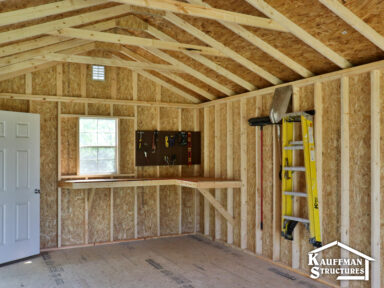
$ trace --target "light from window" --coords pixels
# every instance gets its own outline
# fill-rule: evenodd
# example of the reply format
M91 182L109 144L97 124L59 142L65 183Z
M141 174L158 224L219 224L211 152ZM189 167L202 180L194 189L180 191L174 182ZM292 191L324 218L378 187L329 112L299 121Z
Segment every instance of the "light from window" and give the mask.
M104 81L105 79L105 67L103 66L93 65L92 68L92 79L95 80Z
M105 174L112 174L116 172L117 132L116 134L117 126L117 119L93 118L79 118L79 128L80 174L84 175Z

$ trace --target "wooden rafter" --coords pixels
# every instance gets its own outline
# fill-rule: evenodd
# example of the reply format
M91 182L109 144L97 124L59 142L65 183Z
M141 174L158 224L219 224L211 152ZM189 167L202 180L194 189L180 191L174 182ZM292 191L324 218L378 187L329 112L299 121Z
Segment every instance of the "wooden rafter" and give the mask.
M305 78L315 75L310 71L275 48L245 28L240 25L223 21L219 21L222 25L229 29L249 42L274 58L294 71ZM187 0L194 4L198 4L203 5L206 7L211 7L210 5L205 3L201 0Z
M201 55L187 51L182 53L204 65L221 75L250 91L255 89L254 85L245 80L211 60ZM118 21L117 24L120 27L132 29L135 28L131 25L133 22L136 27L140 27L147 32L153 36L161 40L167 41L178 42L168 35L159 30L155 27L150 25L142 20L135 16L131 15L123 18L122 19L126 18L130 21Z
M160 74L181 85L208 99L213 99L216 97L215 96L201 88L185 80L181 77L177 75L172 73L168 73L160 72ZM120 52L125 55L137 61L145 63L151 63L150 61L143 57L126 48L127 47L121 47L121 48Z
M318 0L334 13L360 33L369 40L382 50L384 50L384 36L379 33L369 25L347 8L343 4L336 0Z
M187 22L174 14L167 12L164 18L173 24L182 29L211 46L211 47L215 48L231 59L239 63L251 71L257 74L271 83L277 85L283 82L277 77L273 75L259 66L226 46L208 35Z
M287 32L286 28L271 19L238 13L226 10L204 7L200 5L196 5L170 0L115 0L118 2L137 6L166 11L193 16L216 20L220 20L239 24L261 28L274 30L283 32Z
M81 63L83 64L100 65L116 67L123 67L128 68L134 70L149 70L170 71L174 72L179 70L171 65L155 64L151 64L141 63L133 61L128 61L106 58L85 56L71 55L64 54L58 53L51 53L35 57L36 59L60 62Z
M121 35L111 33L90 31L89 30L70 28L65 28L54 32L50 32L49 34L53 35L97 41L113 43L126 45L130 45L144 47L152 47L160 49L170 50L177 51L193 51L197 53L201 53L214 56L223 56L223 54L215 49L210 47L172 42L156 40L131 36Z
M23 39L40 35L65 28L70 27L81 25L110 18L112 17L116 17L132 12L132 7L125 5L121 5L113 7L99 10L92 12L86 13L57 20L45 22L43 23L12 30L5 32L0 33L0 44Z
M67 0L41 5L27 8L23 9L19 9L14 11L6 12L0 14L0 26L4 26L36 19L46 17L51 15L55 15L71 11L94 6L105 3L105 0L95 0L91 1L87 0Z
M49 68L57 64L53 61L46 62L48 61L36 59L31 59L33 60L29 60L2 67L0 69L0 81L15 77L24 74L28 72L32 72L43 69ZM94 49L94 43L88 43L90 44L83 45L65 50L62 51L62 53L75 54L83 53Z
M77 46L83 45L91 42L84 40L77 39L73 40L70 40L61 42L56 44L43 47L14 55L6 57L0 58L0 67L1 67L14 64L28 60L36 57L41 55L45 55L46 53L50 53L68 49Z
M187 73L207 84L219 91L227 95L234 95L234 92L230 89L214 80L202 73L196 70L166 53L158 49L145 47L141 47L143 48L152 54L173 65L176 67L178 67L186 73ZM129 32L123 31L123 33L128 34L129 34Z
M261 12L282 25L288 29L291 33L301 40L324 56L337 65L341 68L347 68L353 65L345 59L334 51L293 22L286 17L264 1L262 0L245 0Z
M161 85L162 86L179 95L184 98L193 102L193 103L197 103L202 102L194 96L180 89L169 83L150 73L145 71L139 70L137 73L150 80ZM115 55L113 56L117 58L120 59L122 58Z
M44 36L31 40L29 40L1 47L0 48L0 57L3 57L36 49L63 42L69 39L65 37L49 36ZM100 22L96 24L88 25L83 27L83 29L99 31L109 30L115 27L115 20L107 20L109 21Z

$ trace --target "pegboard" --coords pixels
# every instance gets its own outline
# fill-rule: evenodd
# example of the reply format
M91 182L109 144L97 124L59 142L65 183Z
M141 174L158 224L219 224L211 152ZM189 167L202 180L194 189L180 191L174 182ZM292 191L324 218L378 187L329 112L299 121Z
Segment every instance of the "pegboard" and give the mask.
M201 136L200 132L181 131L140 131L136 131L135 135L136 153L136 166L155 166L178 165L188 165L188 143L187 136L183 138L181 133L185 133L186 136L188 132L191 132L191 144L192 160L191 165L201 164ZM168 147L166 147L166 137L168 137Z

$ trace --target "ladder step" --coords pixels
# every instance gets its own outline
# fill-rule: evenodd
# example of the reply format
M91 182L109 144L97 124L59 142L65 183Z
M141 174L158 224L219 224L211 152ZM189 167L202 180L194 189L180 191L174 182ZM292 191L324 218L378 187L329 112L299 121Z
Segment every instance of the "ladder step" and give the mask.
M284 195L287 195L299 197L307 197L307 193L303 192L296 192L284 191Z
M284 149L287 150L303 150L304 148L304 146L302 145L295 145L291 146L285 146Z
M299 222L307 224L311 223L310 222L308 219L300 218L299 217L287 216L284 215L283 218L287 220L290 220Z
M291 141L290 144L293 145L303 145L303 141Z
M305 167L303 166L291 166L289 167L284 167L284 170L287 171L306 171Z

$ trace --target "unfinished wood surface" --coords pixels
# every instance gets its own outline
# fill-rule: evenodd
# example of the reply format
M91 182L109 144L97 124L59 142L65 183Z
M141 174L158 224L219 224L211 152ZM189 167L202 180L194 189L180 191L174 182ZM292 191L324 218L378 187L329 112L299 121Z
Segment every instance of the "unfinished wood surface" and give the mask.
M247 180L248 182L247 175L247 150L248 152L247 143L247 129L246 100L240 100L240 175L242 183L240 201L240 210L241 210L240 214L241 220L240 232L241 236L240 246L243 250L247 248L247 238L248 234L247 227Z
M340 226L341 233L340 238L342 242L346 245L350 245L350 97L349 78L344 76L341 80L341 86L340 90L341 94L341 160L341 221ZM340 256L346 258L350 255L347 250L342 250ZM349 287L347 281L343 281L341 284L342 287Z
M209 136L209 125L210 117L208 108L207 108L203 110L204 112L204 125L203 129L204 137L203 135L204 150L203 148L204 154L204 177L209 177L209 141L210 141ZM204 204L204 233L205 235L209 235L210 227L210 212L209 201L205 198L203 198Z
M256 131L255 132L255 150L256 148L255 157L255 176L256 180L255 211L255 250L257 255L262 255L262 240L261 215L261 172L261 140L260 136L261 132L260 126L259 128L255 127ZM263 115L263 97L256 97L255 100L256 101L254 109L254 117L259 117Z
M371 245L367 245L371 239L371 181L371 161L370 157L371 139L371 113L370 106L371 96L370 73L366 73L349 78L349 99L350 115L354 115L349 120L350 142L349 150L350 156L349 167L350 171L349 204L349 224L350 222L349 232L350 238L348 244L367 255L371 255ZM349 287L359 287L358 284L350 283ZM359 225L354 225L355 219L359 219ZM364 287L369 287L368 282Z
M220 107L218 104L215 108L214 117L215 115L214 138L214 145L215 149L214 158L215 169L214 174L215 178L220 178L221 174L221 149L220 149L222 139L221 138L221 130L220 128L221 126ZM221 224L222 220L219 212L216 209L215 214L215 239L222 239L221 229L222 230ZM222 193L221 189L215 189L215 198L218 202L222 204Z
M232 102L233 122L233 175L234 179L241 179L241 164L240 160L241 154L240 149L241 145L240 138L240 101ZM235 219L234 230L233 242L236 247L240 247L241 243L241 234L240 230L241 224L241 189L234 189L233 206L233 215Z
M226 130L227 128L226 134L227 138L226 149L227 156L226 158L227 164L226 162L227 172L227 178L233 178L233 160L234 162L233 155L233 114L232 103L225 104L226 108ZM233 189L228 187L227 192L227 210L232 216L234 215L233 210ZM233 225L227 222L227 244L233 244Z
M253 252L257 251L256 250L256 238L255 240L256 232L256 226L258 225L256 222L256 161L256 127L252 127L248 125L246 126L247 133L246 137L247 155L246 159L247 171L247 249ZM251 98L246 100L246 120L255 116L256 98Z
M233 288L237 285L247 288L254 287L254 282L266 287L274 287L281 286L289 288L304 286L318 288L325 286L299 274L273 264L267 261L253 257L235 249L195 236L184 236L123 243L119 245L106 245L51 252L44 252L42 256L36 257L28 266L21 262L4 267L0 270L0 276L4 284L8 287L15 287L21 282L30 287L55 286L56 282L47 268L47 262L51 261L55 264L50 266L62 268L59 278L65 283L93 287L106 287L112 283L116 286L123 286L128 282L132 282L134 286L140 288L156 286L160 288L173 287L179 287L181 281L196 288L202 283L211 287ZM114 265L103 265L106 259L113 259ZM291 276L293 281L277 274L282 274ZM38 273L39 277L31 277L31 273ZM205 259L217 259L214 263ZM180 254L186 257L180 258Z
M380 266L382 262L381 257L381 242L380 238L381 234L381 220L380 213L381 215L380 207L381 203L380 184L380 162L381 158L380 151L380 147L381 109L380 97L381 95L381 71L375 70L370 73L371 87L371 106L370 110L371 118L371 172L370 170L371 176L371 256L376 260L372 265L372 272L371 287L380 287L381 283L381 275Z
M114 233L114 241L122 240L131 239L135 238L134 227L134 209L135 203L134 201L135 197L134 192L134 188L130 187L131 188L114 188L114 196L113 207L114 215L113 219Z

